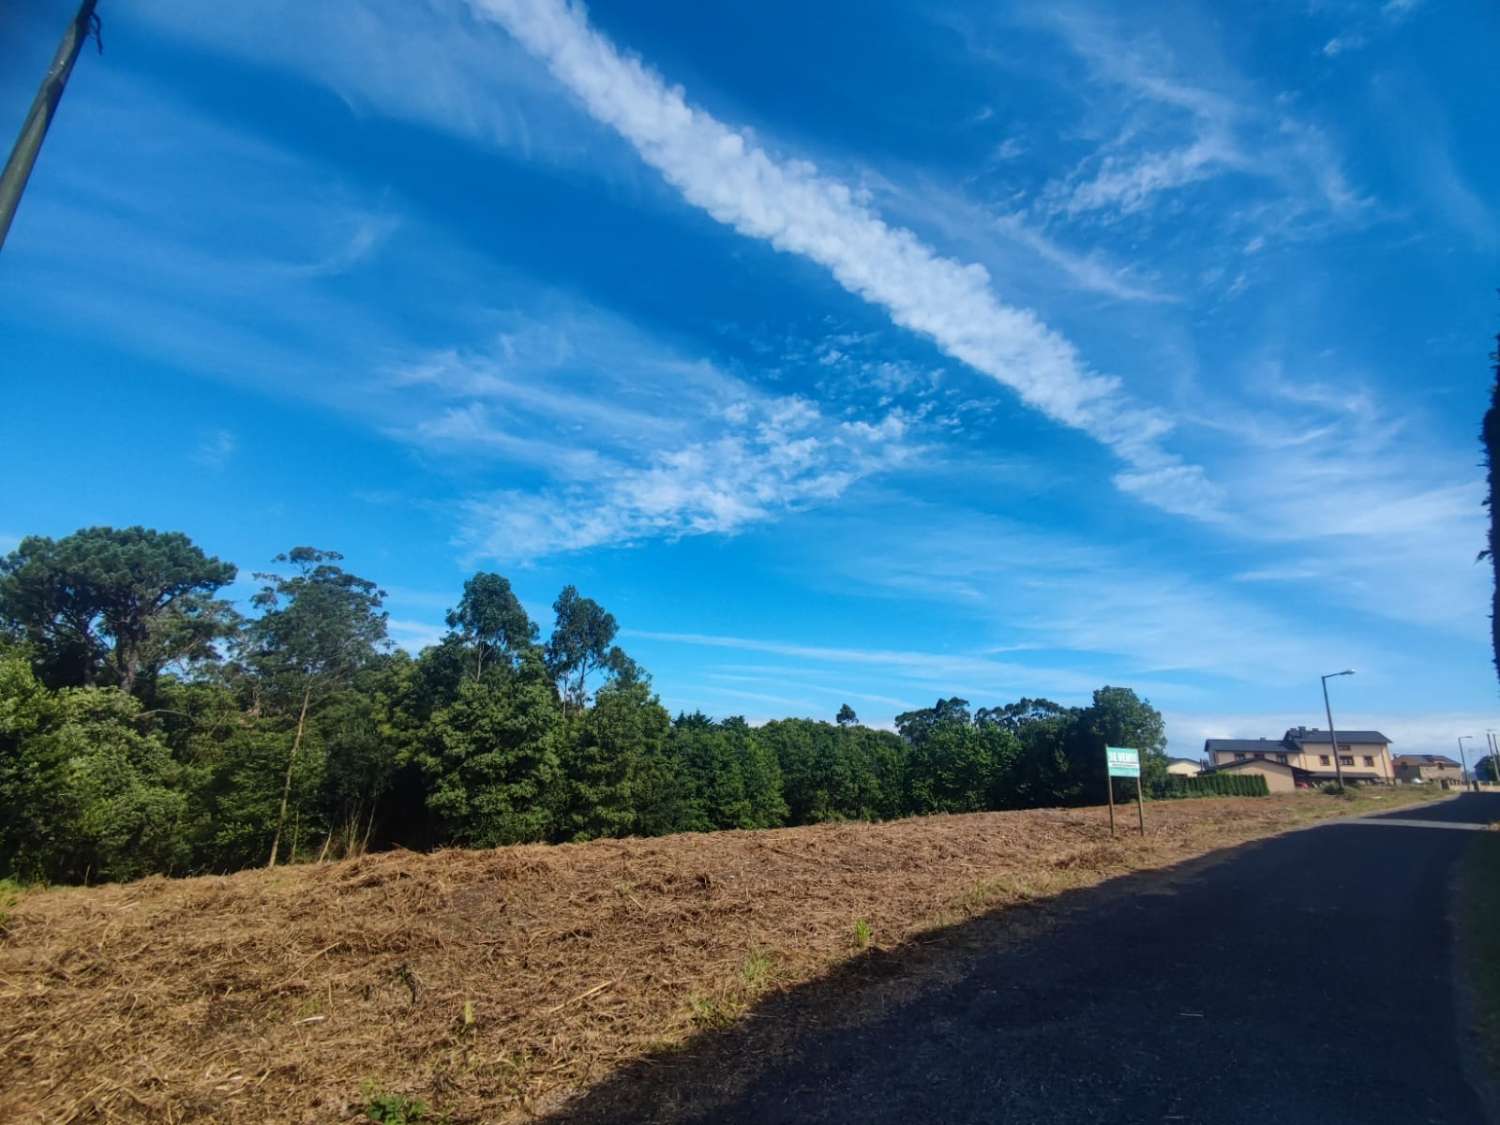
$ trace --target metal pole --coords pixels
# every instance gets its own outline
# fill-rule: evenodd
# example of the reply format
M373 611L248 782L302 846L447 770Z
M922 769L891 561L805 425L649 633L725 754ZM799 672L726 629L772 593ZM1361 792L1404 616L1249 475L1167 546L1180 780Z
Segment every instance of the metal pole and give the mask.
M2 247L42 144L55 113L81 47L96 26L95 7L98 0L83 0L76 16L65 32L52 62L40 85L0 179L0 249Z
M1500 738L1493 729L1486 731L1490 747L1490 759L1493 783L1500 783Z
M1465 739L1470 739L1474 736L1458 736L1458 745L1460 750L1461 758L1463 785L1465 789L1469 789L1469 777L1463 743Z
M1325 699L1325 711L1327 718L1338 787L1342 791L1343 783L1341 765L1336 736L1336 730L1331 712L1327 683L1329 677L1347 674L1343 672L1321 676L1322 686Z
M1144 813L1142 780L1140 772L1138 772L1136 778L1137 783L1138 815L1140 831L1143 838L1145 834L1144 821Z
M1110 829L1112 837L1116 834L1114 801L1113 800L1113 776L1107 773L1106 781L1109 810Z

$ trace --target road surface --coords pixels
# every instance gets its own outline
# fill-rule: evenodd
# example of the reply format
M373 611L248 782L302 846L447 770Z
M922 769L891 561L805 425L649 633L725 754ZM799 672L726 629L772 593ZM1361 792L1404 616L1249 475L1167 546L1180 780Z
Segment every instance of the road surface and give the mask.
M1219 862L1187 867L1176 876L1142 876L1131 893L1082 895L1054 927L977 958L961 979L917 994L855 1030L813 1024L769 1067L738 1059L754 1076L732 1103L695 1116L693 1093L659 1073L639 1095L668 1119L723 1123L830 1122L853 1125L887 1122L1137 1122L1352 1125L1469 1125L1486 1120L1479 1098L1466 1080L1457 1034L1448 893L1456 862L1473 835L1452 827L1500 819L1500 796L1465 794L1452 801L1371 821L1329 824L1240 848ZM568 1112L582 1119L613 1117L607 1091Z

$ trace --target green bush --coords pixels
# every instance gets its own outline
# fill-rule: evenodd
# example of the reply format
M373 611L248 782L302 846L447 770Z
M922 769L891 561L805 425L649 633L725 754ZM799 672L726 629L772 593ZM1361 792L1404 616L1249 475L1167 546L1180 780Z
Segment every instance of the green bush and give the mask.
M1259 797L1270 796L1266 778L1261 775L1214 772L1191 777L1169 774L1164 782L1158 782L1152 786L1152 796L1158 799L1171 799L1214 796Z

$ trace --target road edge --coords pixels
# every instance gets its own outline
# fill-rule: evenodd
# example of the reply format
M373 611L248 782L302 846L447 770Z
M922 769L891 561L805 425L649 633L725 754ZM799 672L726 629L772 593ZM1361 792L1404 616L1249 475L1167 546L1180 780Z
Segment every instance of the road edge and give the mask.
M1456 1037L1462 1073L1481 1104L1487 1125L1500 1125L1500 1082L1486 1064L1478 1029L1478 1000L1467 968L1475 954L1464 920L1467 907L1465 871L1467 860L1467 847L1449 877L1447 921L1453 936L1450 946L1449 967L1453 997Z

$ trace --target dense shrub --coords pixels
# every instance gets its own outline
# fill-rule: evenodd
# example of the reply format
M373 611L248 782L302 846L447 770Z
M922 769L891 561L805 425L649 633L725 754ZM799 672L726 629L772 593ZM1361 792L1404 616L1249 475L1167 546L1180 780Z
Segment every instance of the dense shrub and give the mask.
M1151 787L1151 796L1160 799L1219 796L1252 797L1270 796L1266 778L1258 774L1244 774L1213 772L1191 777L1176 775L1169 775Z

